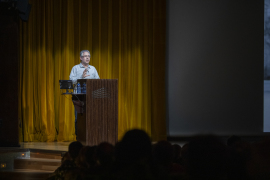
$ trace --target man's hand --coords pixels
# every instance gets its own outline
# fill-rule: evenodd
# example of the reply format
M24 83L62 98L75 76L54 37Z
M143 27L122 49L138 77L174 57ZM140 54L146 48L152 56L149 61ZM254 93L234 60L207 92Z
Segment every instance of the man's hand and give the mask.
M84 78L88 76L91 76L86 74L88 70L87 67L83 72L82 78L83 77Z

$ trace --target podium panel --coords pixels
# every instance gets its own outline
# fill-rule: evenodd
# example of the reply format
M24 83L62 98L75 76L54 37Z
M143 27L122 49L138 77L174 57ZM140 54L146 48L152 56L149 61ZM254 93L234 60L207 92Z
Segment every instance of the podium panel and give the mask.
M77 140L81 142L85 145L94 146L106 141L114 145L118 139L118 80L114 79L79 79L80 84L86 83L86 94L73 94L72 97L75 107L78 113L77 116Z

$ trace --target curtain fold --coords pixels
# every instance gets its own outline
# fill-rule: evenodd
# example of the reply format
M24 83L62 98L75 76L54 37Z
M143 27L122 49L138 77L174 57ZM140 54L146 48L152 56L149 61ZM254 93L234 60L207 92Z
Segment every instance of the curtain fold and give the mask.
M135 128L143 129L155 140L166 139L165 100L165 16L166 4L165 0L37 0L28 0L32 7L28 23L21 23L20 34L20 41L21 64L20 72L21 76L20 85L21 90L19 110L23 126L21 137L24 141L75 141L74 120L74 108L70 96L61 95L59 87L59 80L68 79L72 67L80 63L79 54L81 50L88 49L91 54L90 64L95 66L102 79L118 79L119 85L118 89L119 93L118 132L120 139L127 130Z

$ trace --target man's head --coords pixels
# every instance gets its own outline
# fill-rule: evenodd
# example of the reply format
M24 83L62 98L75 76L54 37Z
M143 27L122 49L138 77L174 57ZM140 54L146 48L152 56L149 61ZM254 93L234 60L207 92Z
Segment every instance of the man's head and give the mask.
M90 52L87 50L82 50L80 53L80 57L81 63L85 65L88 64L89 64L91 55L90 56Z

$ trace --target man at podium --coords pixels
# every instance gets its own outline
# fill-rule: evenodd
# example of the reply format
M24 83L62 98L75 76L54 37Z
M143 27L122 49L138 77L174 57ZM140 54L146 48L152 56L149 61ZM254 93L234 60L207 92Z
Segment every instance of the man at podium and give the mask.
M82 50L80 53L80 57L81 63L77 65L75 65L72 69L70 74L69 79L73 81L73 84L75 84L77 83L77 79L100 79L100 78L95 67L90 65L89 64L91 56L89 51L87 50ZM77 136L77 112L75 108L75 133Z
M71 71L70 76L69 75L70 80L72 80L74 84L77 82L77 79L100 79L96 69L94 66L89 65L90 59L91 58L90 53L88 50L82 50L80 53L80 57L81 63L77 65L74 66Z

